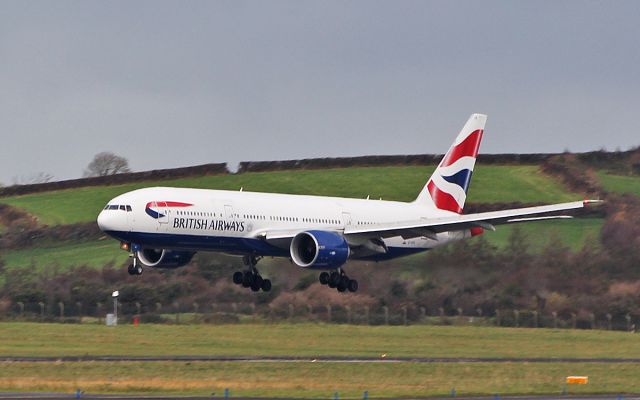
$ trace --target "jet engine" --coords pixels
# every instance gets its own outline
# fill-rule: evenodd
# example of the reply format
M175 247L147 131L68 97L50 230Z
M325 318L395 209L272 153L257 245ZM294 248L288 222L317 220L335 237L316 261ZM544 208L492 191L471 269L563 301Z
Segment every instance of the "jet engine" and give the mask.
M343 236L335 232L313 230L299 233L293 238L290 247L290 252L293 262L297 265L304 268L319 269L334 269L339 267L345 263L349 256L350 252L348 244Z
M144 248L137 252L137 259L144 265L150 267L170 269L181 267L190 262L195 252L178 251L161 249Z

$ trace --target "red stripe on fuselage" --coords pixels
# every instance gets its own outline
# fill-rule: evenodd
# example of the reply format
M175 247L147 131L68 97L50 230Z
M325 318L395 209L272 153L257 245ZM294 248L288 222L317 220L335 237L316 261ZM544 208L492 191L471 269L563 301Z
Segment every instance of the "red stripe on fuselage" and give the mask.
M482 138L483 130L476 130L460 143L452 148L446 155L441 162L440 167L446 167L453 164L462 157L477 157L480 144Z
M193 205L193 204L179 202L171 201L154 201L156 202L151 202L147 203L146 208L152 207L189 207Z
M463 210L458 204L454 197L447 193L442 191L430 180L427 185L427 188L435 204L438 209L451 211L456 213L461 214Z

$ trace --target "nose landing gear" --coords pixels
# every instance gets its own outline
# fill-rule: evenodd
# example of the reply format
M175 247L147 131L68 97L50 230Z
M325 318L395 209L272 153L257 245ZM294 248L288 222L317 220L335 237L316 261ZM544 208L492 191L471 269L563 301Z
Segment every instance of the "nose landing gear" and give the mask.
M256 268L257 263L261 257L257 257L253 255L243 257L243 263L250 268L244 271L236 271L233 275L233 282L246 288L250 288L253 292L257 292L261 290L268 293L272 287L271 280L262 278L259 272Z
M324 285L337 289L340 292L346 292L347 290L352 293L357 291L359 287L357 280L349 278L343 270L339 268L336 270L329 273L325 271L321 272L319 276L319 282Z
M128 273L131 275L140 275L144 272L142 266L137 258L137 256L135 253L131 253L130 256L132 258L132 262L128 267Z

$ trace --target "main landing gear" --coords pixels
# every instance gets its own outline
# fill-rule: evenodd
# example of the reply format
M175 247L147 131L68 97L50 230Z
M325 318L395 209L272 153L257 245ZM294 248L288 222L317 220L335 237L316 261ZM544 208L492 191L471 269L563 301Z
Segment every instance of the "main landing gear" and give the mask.
M132 262L128 267L128 273L131 275L140 275L143 273L143 269L134 252L129 256L132 258Z
M270 292L272 285L270 279L263 279L256 268L256 265L260 258L252 255L243 257L243 262L250 269L243 271L236 271L233 275L233 282L246 288L250 288L253 292L257 292L261 290L265 292Z
M359 286L357 280L350 279L343 270L339 268L336 270L329 273L329 272L324 271L320 273L319 278L320 283L336 289L340 292L346 292L347 290L352 293L357 291Z

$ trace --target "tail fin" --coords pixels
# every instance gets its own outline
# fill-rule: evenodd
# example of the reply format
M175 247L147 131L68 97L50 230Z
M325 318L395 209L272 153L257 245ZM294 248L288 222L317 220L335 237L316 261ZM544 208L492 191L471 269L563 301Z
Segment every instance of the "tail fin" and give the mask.
M450 211L461 214L463 210L467 193L483 133L487 116L482 114L472 114L452 145L414 202L432 206L438 209Z

